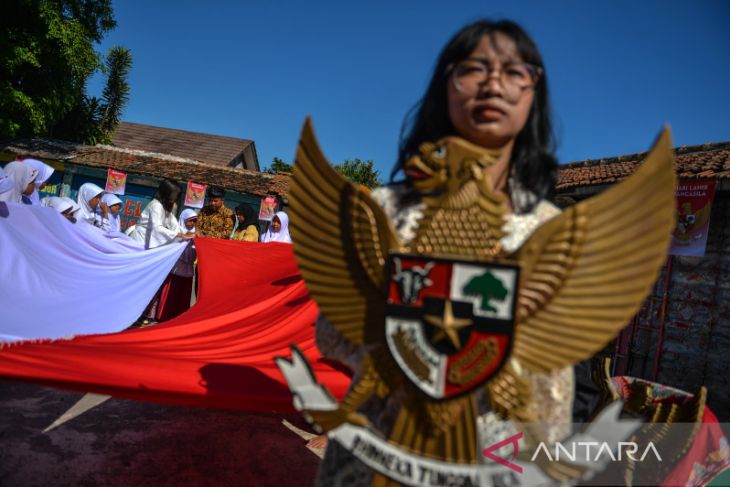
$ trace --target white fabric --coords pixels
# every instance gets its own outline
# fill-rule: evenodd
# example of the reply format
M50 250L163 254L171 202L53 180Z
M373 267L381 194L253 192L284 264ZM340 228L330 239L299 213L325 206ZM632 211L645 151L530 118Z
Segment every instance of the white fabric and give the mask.
M61 214L70 209L74 208L75 204L68 198L63 198L55 196L45 197L40 200L40 205L43 206L52 208Z
M105 231L109 231L109 220L103 218L101 214L96 212L96 209L90 206L89 201L100 195L104 192L102 188L92 183L85 183L78 189L77 202L80 208L79 212L76 216L78 220L82 220L92 225Z
M29 197L31 204L39 204L40 202L39 189L51 176L55 170L49 165L39 160L33 159L24 159L22 162L30 165L39 172L35 182L35 188Z
M178 221L179 227L181 233L195 233L195 228L188 230L185 225L185 221L192 218L197 218L199 214L192 209L186 208L188 209L183 210Z
M289 225L289 217L285 212L279 211L274 215L281 221L281 229L277 232L272 231L272 227L270 224L266 233L261 237L261 242L273 242L292 243L288 227Z
M36 179L38 175L38 171L31 166L18 161L9 162L5 167L5 172L12 182L12 187L10 190L0 194L0 201L13 202L19 203L22 201L23 193L27 186Z
M58 338L75 334L108 333L121 331L129 326L140 316L159 288L184 249L185 244L174 244L148 251L129 249L103 236L97 229L81 222L74 225L50 208L0 202L0 340L10 341L23 339Z
M123 204L122 200L115 195L110 193L105 193L102 197L102 201L106 204L109 209L108 213L109 227L108 231L111 233L119 233L121 230L121 223L120 219L119 214L113 214L110 209L112 206L119 205Z
M157 199L153 199L145 208L137 221L134 229L129 236L149 249L158 247L169 243L175 240L180 231L178 221L174 214L175 207L172 212L167 212L162 205Z
M0 194L10 191L14 187L13 182L7 175L2 167L0 167Z
M77 202L72 199L68 197L63 196L59 198L73 206L73 208L71 212L75 217L77 215L76 214L80 208L80 207Z

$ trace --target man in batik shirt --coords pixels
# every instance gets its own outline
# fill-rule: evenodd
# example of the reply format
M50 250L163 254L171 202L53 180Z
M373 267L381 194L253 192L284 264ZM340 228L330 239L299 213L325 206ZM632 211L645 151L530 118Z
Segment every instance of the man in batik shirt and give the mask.
M198 217L196 233L201 236L214 238L229 239L234 227L234 219L232 210L224 206L224 199L225 193L223 189L218 187L211 187L208 193L209 200L207 205L203 207Z

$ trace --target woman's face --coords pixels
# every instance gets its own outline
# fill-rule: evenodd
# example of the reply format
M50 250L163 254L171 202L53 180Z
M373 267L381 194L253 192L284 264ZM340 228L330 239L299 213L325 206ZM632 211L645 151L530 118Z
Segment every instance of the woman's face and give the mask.
M34 191L35 189L35 181L36 180L32 181L27 185L22 194L26 196L27 196L31 195Z
M501 81L501 68L510 63L519 63L523 61L513 40L502 32L496 32L492 37L484 36L468 58L484 60L495 72L490 73L486 81L471 89L456 89L453 72L449 77L447 91L449 116L457 134L469 141L487 148L501 148L513 141L522 129L527 121L534 98L534 87L526 88L515 92L506 88Z
M77 220L74 216L74 211L70 208L60 214L72 223L76 223Z
M197 222L197 218L190 218L184 221L187 230L192 230L195 226Z
M88 201L90 208L94 209L98 206L101 199L102 194L100 194L89 200Z
M117 204L109 207L109 211L114 215L118 215L120 212L121 208L121 204Z
M272 221L271 227L273 232L279 232L281 228L281 223L279 218L275 216Z
M241 211L236 210L236 214L239 224L243 224L245 221L245 215L240 212Z

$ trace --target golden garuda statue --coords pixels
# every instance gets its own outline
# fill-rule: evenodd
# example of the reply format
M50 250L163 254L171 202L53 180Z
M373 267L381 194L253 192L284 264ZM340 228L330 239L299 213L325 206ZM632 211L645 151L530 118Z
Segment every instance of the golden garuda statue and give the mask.
M301 275L324 316L346 339L367 349L360 373L339 405L312 377L303 357L295 350L293 361L278 359L295 397L295 404L311 422L390 480L418 484L418 468L445 468L483 464L476 428L480 400L489 402L491 410L520 425L530 425L536 405L525 373L544 373L589 358L613 339L640 307L664 261L674 222L674 171L670 135L666 128L641 166L630 177L590 199L579 202L544 224L515 252L507 252L500 243L508 210L503 197L493 193L486 169L495 162L498 154L452 136L420 147L419 154L407 162L405 170L421 176L412 183L422 195L423 214L412 240L403 244L386 215L365 189L348 182L331 167L320 150L308 119L301 135L289 196L290 227ZM378 431L371 419L357 410L372 397L401 396L402 401L391 431ZM579 478L584 469L554 466L547 469L551 478ZM542 441L541 432L523 426L524 442L533 446ZM377 459L391 454L402 457L390 466Z

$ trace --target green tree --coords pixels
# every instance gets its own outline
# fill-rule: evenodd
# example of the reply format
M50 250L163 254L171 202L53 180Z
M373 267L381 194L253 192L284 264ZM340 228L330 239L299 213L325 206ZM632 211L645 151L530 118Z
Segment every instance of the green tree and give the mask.
M293 169L292 165L285 162L281 159L277 157L274 157L270 166L265 168L264 171L271 174L275 174L283 172L291 173Z
M374 163L372 160L364 161L357 158L353 160L346 160L341 164L334 165L334 168L337 172L351 181L362 185L372 189L382 185L379 175L379 171L373 168Z
M128 97L129 89L126 81L131 65L131 54L127 49L115 47L105 57L95 51L94 46L116 25L110 0L5 0L3 4L3 14L0 18L0 138L42 136L91 143L108 141L118 122ZM91 97L86 94L87 81L99 70L108 76L102 98Z

